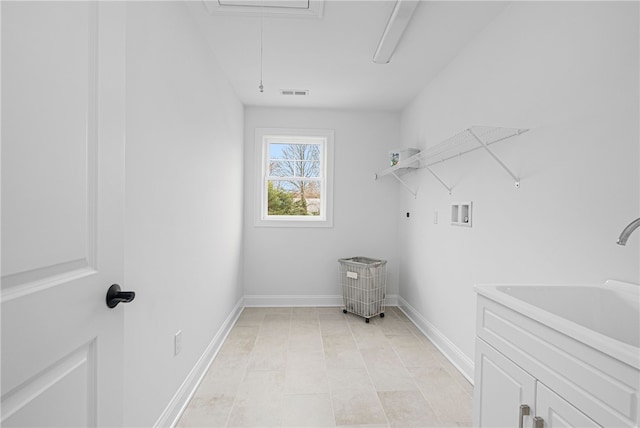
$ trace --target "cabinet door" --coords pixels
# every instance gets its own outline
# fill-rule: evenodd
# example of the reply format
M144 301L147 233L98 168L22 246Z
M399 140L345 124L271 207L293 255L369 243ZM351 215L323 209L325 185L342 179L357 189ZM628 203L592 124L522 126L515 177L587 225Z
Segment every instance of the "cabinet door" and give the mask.
M543 383L537 382L537 397L536 416L544 418L544 428L583 428L600 427L600 426L562 398L549 389Z
M511 428L519 426L520 410L520 405L524 404L530 406L530 415L524 417L524 426L531 426L531 419L535 411L535 396L536 380L523 370L482 340L476 338L475 386L474 391L474 427Z

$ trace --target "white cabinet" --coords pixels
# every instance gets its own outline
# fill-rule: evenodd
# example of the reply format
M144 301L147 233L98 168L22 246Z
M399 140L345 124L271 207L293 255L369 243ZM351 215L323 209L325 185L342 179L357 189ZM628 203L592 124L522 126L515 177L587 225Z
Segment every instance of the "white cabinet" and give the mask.
M474 427L487 428L519 427L548 428L588 428L600 426L532 376L480 339L478 339L476 345L476 387L474 391Z
M544 421L544 428L583 428L600 427L600 426L566 401L552 391L543 384L538 381L536 389L536 415Z
M474 427L517 427L519 423L520 405L534 406L535 400L535 390L536 380L519 367L481 340L476 341L476 356L475 369L476 373L474 393Z
M571 427L579 428L596 427L636 428L640 427L640 371L635 367L604 353L519 312L478 294L474 396L474 427L519 427L546 428ZM520 405L527 405L530 409L520 417Z

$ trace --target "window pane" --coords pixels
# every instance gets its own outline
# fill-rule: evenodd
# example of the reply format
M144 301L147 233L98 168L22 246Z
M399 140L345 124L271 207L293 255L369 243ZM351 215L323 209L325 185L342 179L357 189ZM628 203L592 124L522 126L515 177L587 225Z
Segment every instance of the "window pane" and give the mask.
M268 180L268 216L316 216L320 215L321 197L321 182L316 180L290 181L288 180Z
M269 169L268 174L272 177L295 177L320 178L320 160L321 144L301 144L269 143Z

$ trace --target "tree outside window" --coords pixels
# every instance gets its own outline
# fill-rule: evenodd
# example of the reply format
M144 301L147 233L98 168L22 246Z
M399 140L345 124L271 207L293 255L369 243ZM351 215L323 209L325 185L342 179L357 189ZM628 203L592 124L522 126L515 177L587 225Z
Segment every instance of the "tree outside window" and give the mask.
M321 144L305 143L269 142L268 205L268 215L294 215L298 216L315 215L320 215L321 205Z
M330 130L311 129L257 128L255 133L256 173L257 195L255 224L259 226L276 227L333 227L333 148L334 132Z

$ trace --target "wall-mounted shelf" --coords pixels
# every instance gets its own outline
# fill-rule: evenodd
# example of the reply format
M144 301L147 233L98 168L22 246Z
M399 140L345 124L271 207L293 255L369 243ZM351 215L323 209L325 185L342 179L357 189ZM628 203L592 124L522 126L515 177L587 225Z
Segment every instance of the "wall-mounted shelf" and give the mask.
M473 126L445 140L400 162L396 165L375 174L375 179L388 175L392 175L416 197L418 192L400 178L403 173L421 168L427 169L451 194L452 188L445 183L430 167L478 149L483 149L515 180L515 187L520 187L520 180L495 154L489 147L490 145L519 135L529 130L525 129L481 126Z
M387 175L391 175L395 177L406 189L416 197L417 195L417 191L414 191L400 176L405 174L407 172L418 169L422 167L420 160L416 158L420 153L419 151L417 154L410 157L405 160L401 161L397 164L391 167L387 168L380 172L375 174L375 179L377 179Z

